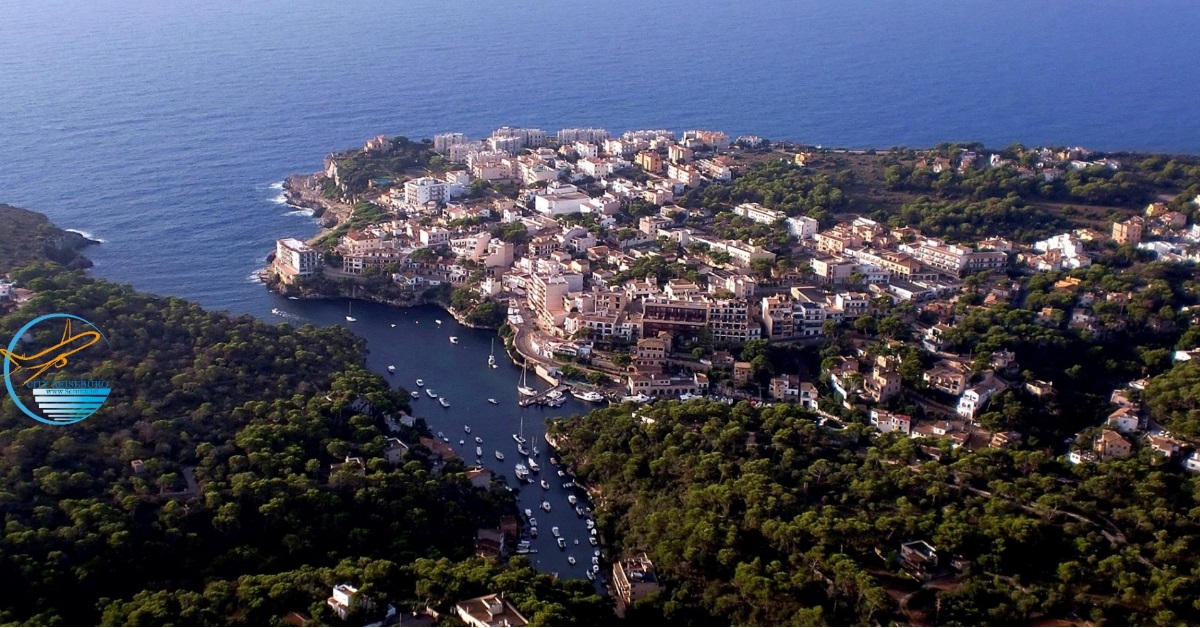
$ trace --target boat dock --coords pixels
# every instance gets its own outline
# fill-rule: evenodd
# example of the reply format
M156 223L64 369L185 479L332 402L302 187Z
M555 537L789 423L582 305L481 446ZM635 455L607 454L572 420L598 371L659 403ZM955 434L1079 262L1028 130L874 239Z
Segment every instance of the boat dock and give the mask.
M518 401L519 407L526 407L540 405L545 405L549 400L549 393L556 391L566 395L569 387L565 385L559 385L541 392L536 396L523 398Z

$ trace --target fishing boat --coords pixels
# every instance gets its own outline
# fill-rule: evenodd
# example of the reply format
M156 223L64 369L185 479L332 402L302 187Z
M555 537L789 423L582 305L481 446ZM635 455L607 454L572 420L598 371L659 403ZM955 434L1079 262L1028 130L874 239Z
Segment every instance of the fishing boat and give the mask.
M502 461L504 460L504 454L498 450L494 452L494 454L497 460Z
M560 532L559 527L555 526L551 528L552 534L556 538L560 536Z
M483 439L481 437L477 436L475 437L475 441L477 444L481 444L483 443Z
M550 512L552 507L550 503L547 501L542 501L541 506L542 510L546 512Z
M540 482L541 487L545 490L549 490L550 486L548 482L544 479L543 478Z
M411 390L410 395L413 399L419 399L420 395L418 391L412 391Z
M395 374L396 370L395 366L390 364L387 368L388 373L391 374Z
M449 336L449 340L451 344L458 344L459 341L457 336Z
M528 386L527 381L527 360L523 365L521 384L518 387L518 392L522 395L532 397L538 394L536 390Z
M581 392L576 390L572 392L572 396L580 400L593 403L603 402L604 398L600 393L593 391L589 391Z
M498 403L494 398L488 398L487 401L492 404L495 405L499 404Z
M529 468L533 473L537 473L540 471L540 467L532 457L527 457L527 463Z
M469 425L465 425L464 428L464 432L470 434L471 432L471 428Z
M428 397L433 398L437 398L438 396L432 389L428 388L425 391Z
M482 457L483 452L481 447L477 446L476 449L476 456L478 457Z
M449 402L444 398L442 397L438 397L439 402L442 407L445 408L449 408L450 406Z
M568 501L572 506L576 505L578 500L576 496L572 494L568 496Z
M418 387L423 387L424 383L422 379L416 379L415 382Z

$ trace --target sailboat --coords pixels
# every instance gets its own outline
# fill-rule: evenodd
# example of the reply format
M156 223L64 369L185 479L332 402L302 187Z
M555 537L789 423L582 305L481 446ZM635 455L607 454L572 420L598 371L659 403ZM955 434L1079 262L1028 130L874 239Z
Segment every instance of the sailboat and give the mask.
M345 318L346 322L356 322L357 319L352 315L352 301L348 305L348 312Z
M497 366L494 354L494 337L491 343L491 350L489 354L488 363L491 368L497 368Z
M518 392L523 395L532 397L538 395L537 391L531 388L527 384L527 360L523 365L522 379L519 387L518 385Z

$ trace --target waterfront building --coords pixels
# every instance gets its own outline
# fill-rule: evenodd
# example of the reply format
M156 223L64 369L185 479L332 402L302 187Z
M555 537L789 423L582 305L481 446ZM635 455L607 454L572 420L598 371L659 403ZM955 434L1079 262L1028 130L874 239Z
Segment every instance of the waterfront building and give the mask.
M567 128L557 132L556 137L560 145L566 145L578 142L585 142L597 144L601 143L605 140L609 139L610 135L607 130L599 128Z
M441 153L448 153L450 146L469 144L470 142L466 134L457 132L436 134L434 137L434 151Z
M320 272L322 267L322 256L320 252L297 239L291 238L285 238L276 240L276 247L275 267L285 282L291 282L297 277L306 277Z

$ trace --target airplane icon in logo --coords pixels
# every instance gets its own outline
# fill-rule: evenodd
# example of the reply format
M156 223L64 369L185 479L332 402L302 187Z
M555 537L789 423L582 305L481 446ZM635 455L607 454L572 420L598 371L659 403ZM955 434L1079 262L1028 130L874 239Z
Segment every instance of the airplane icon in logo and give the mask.
M24 385L51 369L60 369L68 365L68 357L96 343L101 337L100 332L94 330L84 331L76 334L72 333L72 322L69 318L65 324L63 334L59 343L32 355L19 355L0 348L0 357L13 363L16 367L9 372L14 372L22 370L32 371L31 375L21 384Z

